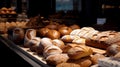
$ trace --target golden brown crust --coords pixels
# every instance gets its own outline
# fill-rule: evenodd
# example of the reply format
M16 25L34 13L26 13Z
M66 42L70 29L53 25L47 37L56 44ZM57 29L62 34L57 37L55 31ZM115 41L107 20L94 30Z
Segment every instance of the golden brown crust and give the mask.
M83 67L79 65L80 64L72 63L61 63L56 66L57 67Z
M101 54L94 54L96 55L91 55L91 58L92 64L98 64L98 60L102 58L105 58L105 56Z
M76 46L78 46L78 44L71 43L67 43L63 49L63 52L66 53L68 52L68 50Z
M57 30L60 32L61 36L68 35L72 32L72 29L71 28L66 26L67 27L62 27Z
M46 60L47 64L52 65L57 65L58 64L67 62L69 58L67 54L53 54L55 55L51 55L46 58Z
M61 40L65 42L70 42L68 43L73 42L73 40L78 39L80 39L80 37L79 36L71 35L65 35L61 37Z
M60 33L56 30L51 30L47 32L46 35L48 37L52 39L59 39L60 37Z
M74 24L69 27L73 30L78 29L80 29L80 26L76 24Z
M68 62L73 63L79 64L81 67L90 67L92 65L92 61L90 60L90 56L85 57L80 59L74 60L68 60Z
M80 46L74 47L69 49L68 52L67 52L71 60L72 59L79 59L83 57L89 56L93 53L92 49L84 45L78 45Z
M59 39L55 39L51 42L56 46L57 46L62 49L66 46L65 45L63 41Z
M46 26L45 27L49 29L56 30L58 29L58 25L54 24L50 24Z
M46 33L49 33L47 32L51 30L48 28L41 28L39 29L38 30L38 35L43 37L46 36Z

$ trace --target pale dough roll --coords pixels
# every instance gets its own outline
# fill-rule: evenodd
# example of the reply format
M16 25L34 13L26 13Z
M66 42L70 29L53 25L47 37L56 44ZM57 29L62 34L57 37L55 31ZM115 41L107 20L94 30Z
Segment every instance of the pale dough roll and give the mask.
M41 39L41 43L40 44L45 48L51 46L53 46L52 40L49 38L45 37Z
M30 50L34 52L36 52L38 46L39 46L41 39L38 37L34 37L36 38L31 39L29 44L30 46Z
M55 46L52 46L44 48L43 56L46 57L47 57L54 54L61 54L62 52L62 51L59 47Z
M62 49L63 49L65 45L63 41L59 39L54 39L52 43L56 46L57 46Z
M30 40L36 37L36 30L34 29L27 29L25 34L24 43L24 47L30 47L26 44L28 44Z

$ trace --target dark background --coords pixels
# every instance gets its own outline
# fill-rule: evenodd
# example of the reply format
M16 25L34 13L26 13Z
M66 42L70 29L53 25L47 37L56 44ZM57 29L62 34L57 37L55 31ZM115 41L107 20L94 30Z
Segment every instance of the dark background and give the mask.
M19 66L24 67L32 67L29 63L24 60L18 55L9 48L4 44L0 41L0 65L4 67L9 67L7 66L12 67L21 67Z

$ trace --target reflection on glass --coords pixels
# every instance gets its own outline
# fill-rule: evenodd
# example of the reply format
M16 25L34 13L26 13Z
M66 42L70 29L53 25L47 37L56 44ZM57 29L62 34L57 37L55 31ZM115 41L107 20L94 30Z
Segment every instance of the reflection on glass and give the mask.
M73 0L56 0L56 12L63 10L65 11L65 12L69 10L73 10Z

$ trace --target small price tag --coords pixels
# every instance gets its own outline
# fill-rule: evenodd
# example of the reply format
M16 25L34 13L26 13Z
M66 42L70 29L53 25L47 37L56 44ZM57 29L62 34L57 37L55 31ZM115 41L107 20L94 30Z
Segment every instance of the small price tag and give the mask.
M106 18L97 18L97 24L102 24L106 23Z

